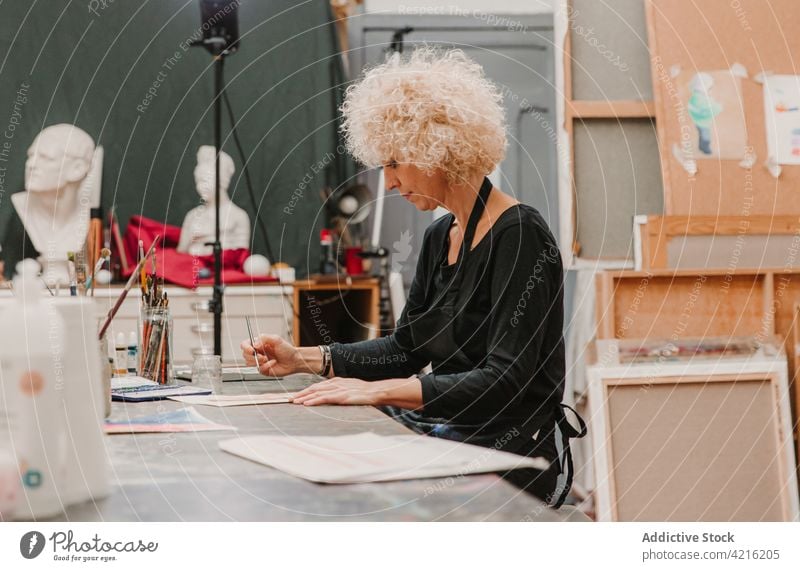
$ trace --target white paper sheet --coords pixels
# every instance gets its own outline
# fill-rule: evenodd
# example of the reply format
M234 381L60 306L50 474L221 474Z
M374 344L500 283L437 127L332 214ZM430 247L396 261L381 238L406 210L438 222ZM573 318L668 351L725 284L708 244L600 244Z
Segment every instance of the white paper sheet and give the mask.
M272 393L236 395L214 395L190 396L172 397L169 399L193 405L201 405L223 407L253 405L289 403L294 394L290 393L280 393L270 392Z
M764 78L764 100L768 158L767 165L782 165L800 164L800 76L790 75L771 75ZM773 175L777 177L780 173L770 169Z
M487 448L420 435L382 436L372 433L361 433L344 436L292 437L259 435L220 441L222 450L308 480L323 483L355 483L452 476L475 473L498 472L527 467L546 469L550 464L542 458L531 458Z
M742 94L742 69L736 67L726 70L682 70L675 79L681 104L675 108L675 117L680 123L680 139L675 142L677 149L676 157L687 172L694 175L698 168L696 161L704 159L733 159L740 160L744 158L748 147L747 133Z

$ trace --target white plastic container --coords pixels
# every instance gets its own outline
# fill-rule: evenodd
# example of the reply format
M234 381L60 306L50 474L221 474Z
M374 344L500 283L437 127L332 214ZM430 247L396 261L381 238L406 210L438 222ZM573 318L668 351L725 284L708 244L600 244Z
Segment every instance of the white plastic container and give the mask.
M13 442L11 434L10 416L13 412L5 395L4 387L0 381L0 522L12 520L21 495L19 471L16 460L13 454Z
M108 457L103 429L103 423L110 396L106 391L101 364L103 360L103 350L97 336L96 319L97 308L90 298L66 296L51 301L60 313L69 335L65 340L63 366L64 372L62 416L64 423L67 446L65 478L58 483L59 494L65 506L105 496L110 492Z
M16 508L15 519L36 519L54 516L62 512L64 506L58 491L58 483L64 480L66 464L66 443L62 408L64 384L63 353L64 341L64 328L62 316L53 304L46 304L42 297L44 286L37 274L39 266L30 260L24 260L17 265L17 274L14 279L14 302L0 314L0 380L4 401L0 403L8 417L11 439L22 481L23 494Z
M18 466L12 452L10 434L6 434L7 438L3 438L0 442L0 522L10 520L14 517L16 510L21 498L21 485Z

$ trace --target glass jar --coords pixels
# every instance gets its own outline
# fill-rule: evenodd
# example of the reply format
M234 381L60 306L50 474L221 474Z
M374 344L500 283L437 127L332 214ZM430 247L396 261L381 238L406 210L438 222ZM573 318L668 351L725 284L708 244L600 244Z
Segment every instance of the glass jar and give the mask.
M166 385L172 378L172 334L173 324L170 311L168 306L143 306L140 315L139 342L139 358L138 375Z

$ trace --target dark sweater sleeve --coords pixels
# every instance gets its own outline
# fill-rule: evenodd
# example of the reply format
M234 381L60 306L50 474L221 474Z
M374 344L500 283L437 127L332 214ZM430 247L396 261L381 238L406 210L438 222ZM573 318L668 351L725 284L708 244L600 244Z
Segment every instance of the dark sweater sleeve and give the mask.
M519 405L536 377L538 368L545 363L547 355L543 355L543 341L556 324L560 329L563 319L563 309L560 305L561 296L557 295L561 286L562 272L560 254L548 231L529 221L510 226L499 233L492 251L493 265L490 276L492 307L488 320L487 357L479 368L451 374L421 374L424 415L466 422L484 422Z
M404 310L398 320L394 333L388 336L354 343L334 343L330 345L334 375L344 377L351 377L367 380L376 380L408 377L417 373L428 364L429 360L416 351L408 327L408 313L410 308L419 307L424 301L426 285L429 275L428 259L430 248L430 228L425 233L422 247Z

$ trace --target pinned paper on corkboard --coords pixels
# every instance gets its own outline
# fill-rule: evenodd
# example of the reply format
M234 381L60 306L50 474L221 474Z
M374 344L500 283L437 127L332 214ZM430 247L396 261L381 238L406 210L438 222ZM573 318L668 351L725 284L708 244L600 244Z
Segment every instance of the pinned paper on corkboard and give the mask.
M763 84L766 132L768 155L771 163L777 165L800 165L800 76L792 75L771 75L764 78Z
M679 87L681 105L674 110L684 116L679 118L681 125L681 139L678 144L684 161L706 159L730 159L741 160L745 158L747 147L747 134L741 85L741 75L729 69L709 71L681 71L676 78L676 83Z

